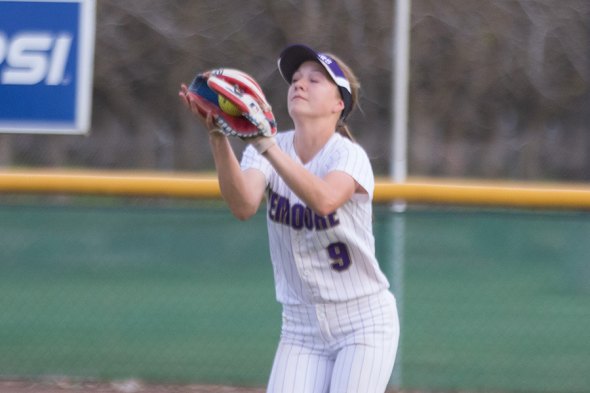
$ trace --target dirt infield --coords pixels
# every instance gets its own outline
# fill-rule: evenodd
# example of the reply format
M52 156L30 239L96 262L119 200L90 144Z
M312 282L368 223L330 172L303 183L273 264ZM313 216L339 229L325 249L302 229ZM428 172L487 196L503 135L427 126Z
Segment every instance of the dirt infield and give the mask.
M60 379L58 380L26 381L17 380L7 381L0 381L0 393L112 393L264 393L264 388L247 388L226 386L204 385L185 385L149 384L134 380L107 382L86 382L74 381L67 379Z
M38 381L26 381L18 380L0 381L0 393L113 393L265 393L264 388L253 388L210 385L181 385L149 384L135 380L131 380L108 382L86 382L75 381L68 379L50 379ZM400 391L388 390L388 393L417 393L419 392Z

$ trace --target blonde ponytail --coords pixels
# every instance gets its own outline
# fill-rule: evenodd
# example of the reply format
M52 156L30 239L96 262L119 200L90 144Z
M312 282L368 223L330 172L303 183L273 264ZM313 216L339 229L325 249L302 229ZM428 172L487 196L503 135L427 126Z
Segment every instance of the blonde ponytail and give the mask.
M355 140L348 126L345 121L346 120L340 119L337 124L336 129L336 131L342 135L343 136L354 142Z
M351 89L352 103L351 110L346 117L350 116L350 114L358 105L358 100L360 87L360 83L358 79L350 67L339 58L331 53L326 54L335 60L349 82ZM355 140L350 129L346 123L346 118L341 118L338 122L335 130L343 136L355 142Z

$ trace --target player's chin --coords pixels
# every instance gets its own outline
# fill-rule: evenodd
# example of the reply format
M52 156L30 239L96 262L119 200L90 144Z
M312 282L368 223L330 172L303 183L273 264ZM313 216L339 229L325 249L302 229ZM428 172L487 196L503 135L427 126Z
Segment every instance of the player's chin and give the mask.
M301 99L297 99L289 101L288 106L288 111L289 115L293 118L309 115L311 111L310 110L309 105L305 105L307 104L307 102Z

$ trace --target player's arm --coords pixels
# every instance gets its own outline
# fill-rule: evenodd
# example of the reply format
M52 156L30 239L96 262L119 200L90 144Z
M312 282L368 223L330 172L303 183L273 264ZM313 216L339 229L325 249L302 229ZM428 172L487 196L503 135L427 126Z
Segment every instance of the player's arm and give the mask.
M358 188L360 188L352 177L344 172L340 171L329 172L325 177L321 178L311 173L300 164L293 160L278 147L274 145L264 152L264 155L281 177L301 200L311 209L318 214L324 216L332 213L349 200Z
M264 176L260 171L253 169L242 171L239 163L227 137L219 133L210 133L209 140L214 159L221 192L224 199L233 215L240 220L246 220L253 216L257 211L261 203L264 196L265 186L265 180Z
M209 108L204 108L198 104L194 96L188 94L188 87L182 83L179 94L181 101L195 116L201 120L209 131L209 140L217 172L218 179L222 195L233 215L242 220L246 220L255 214L264 196L265 184L265 179L263 174L256 170L242 171L238 161L226 135L220 132L213 120L213 116Z

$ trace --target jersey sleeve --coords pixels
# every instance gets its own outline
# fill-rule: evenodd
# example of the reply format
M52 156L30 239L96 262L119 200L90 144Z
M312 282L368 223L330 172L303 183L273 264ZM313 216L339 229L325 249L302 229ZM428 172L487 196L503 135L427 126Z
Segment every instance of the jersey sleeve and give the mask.
M248 145L244 151L242 157L240 164L242 171L249 169L256 169L262 172L265 177L267 185L269 183L270 177L272 171L272 167L268 161L253 148L255 147Z
M345 143L346 148L338 149L333 159L328 171L342 171L348 174L355 179L356 182L364 188L369 195L370 199L372 200L374 192L375 183L373 171L369 158L363 148L358 144L347 141L349 143Z

